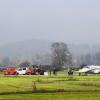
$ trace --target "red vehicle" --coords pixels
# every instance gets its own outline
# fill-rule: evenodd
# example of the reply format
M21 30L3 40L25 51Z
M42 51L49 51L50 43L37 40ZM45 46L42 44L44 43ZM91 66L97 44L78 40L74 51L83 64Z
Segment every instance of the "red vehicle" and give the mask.
M17 74L16 67L9 67L5 70L4 71L4 75L16 75Z
M44 75L44 71L37 66L38 67L32 67L34 68L31 67L26 70L26 74L29 75Z

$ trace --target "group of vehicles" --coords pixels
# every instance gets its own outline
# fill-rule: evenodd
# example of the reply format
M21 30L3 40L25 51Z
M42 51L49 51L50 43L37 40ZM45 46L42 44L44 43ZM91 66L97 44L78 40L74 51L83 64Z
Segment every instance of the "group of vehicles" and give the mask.
M4 70L4 75L43 75L48 74L46 72L37 66L32 66L34 67L17 67L19 68L13 67L9 67L5 69L7 70Z
M4 75L44 75L48 76L48 73L44 71L41 67L37 66L33 66L29 67L9 67L4 70ZM80 74L78 75L82 75L93 74L100 74L100 66L92 65L90 66L85 66L77 71L76 72ZM74 72L73 71L68 71L70 72L67 74L71 75L69 74Z

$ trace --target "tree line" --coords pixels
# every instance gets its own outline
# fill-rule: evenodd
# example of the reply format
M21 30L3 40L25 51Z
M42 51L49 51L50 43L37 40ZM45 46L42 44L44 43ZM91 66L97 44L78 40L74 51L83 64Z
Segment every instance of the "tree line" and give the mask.
M67 44L63 42L56 42L52 43L52 44L50 48L50 52L49 53L41 54L35 54L31 57L33 58L22 59L19 57L15 57L11 58L9 57L5 57L1 59L0 60L0 66L10 66L8 65L15 66L20 66L35 65L46 65L49 69L51 68L60 70L61 69L65 67L71 67L75 66L73 67L77 66L78 67L84 65L90 65L94 64L96 65L100 65L100 52L98 52L94 54L85 54L78 56L74 57L74 56L70 51ZM51 66L53 67L50 67Z
M4 57L1 61L1 66L6 66L10 65L15 66L24 66L22 65L27 66L28 64L41 65L50 65L54 67L55 68L61 68L66 65L71 65L72 63L72 56L70 52L66 43L62 42L56 42L52 43L50 51L51 51L50 53L42 55L43 54L37 54L33 57L32 57L30 61L30 59L22 60L21 62L20 58L16 57L11 59L8 57Z

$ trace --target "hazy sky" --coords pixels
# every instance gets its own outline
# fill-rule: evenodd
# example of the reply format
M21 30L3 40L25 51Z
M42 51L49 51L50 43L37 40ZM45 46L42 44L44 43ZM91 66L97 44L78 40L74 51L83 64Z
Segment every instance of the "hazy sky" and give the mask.
M100 0L0 0L0 44L4 44L8 42L12 42L29 39L35 38L36 39L38 38L43 40L47 39L46 40L64 41L67 43L91 43L100 43Z

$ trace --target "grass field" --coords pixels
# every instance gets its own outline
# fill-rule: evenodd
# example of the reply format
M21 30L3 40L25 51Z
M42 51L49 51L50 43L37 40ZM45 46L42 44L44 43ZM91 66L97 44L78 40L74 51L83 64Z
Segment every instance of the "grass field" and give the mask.
M43 76L1 76L0 79L0 100L18 100L18 99L21 100L100 100L100 76L75 76L71 77L59 76L53 76L49 77ZM36 90L33 89L33 85L34 81L36 85Z

